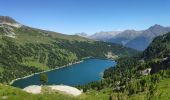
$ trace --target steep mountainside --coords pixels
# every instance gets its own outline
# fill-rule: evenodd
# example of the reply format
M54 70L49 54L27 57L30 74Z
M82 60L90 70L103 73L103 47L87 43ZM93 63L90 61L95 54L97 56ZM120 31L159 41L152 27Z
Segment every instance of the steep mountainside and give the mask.
M132 30L118 31L102 32L95 33L94 35L90 36L88 36L89 38L97 40L105 41L113 43L121 44L126 46L127 47L133 48L141 51L145 50L155 37L158 36L162 35L166 33L170 32L170 27L165 27L155 24L157 25L152 26L149 28L145 30L140 31Z
M128 47L134 48L139 50L143 50L147 48L148 46L152 41L155 37L162 35L166 33L170 32L170 27L164 27L159 25L155 25L146 30L141 33L142 34L138 36L128 43L125 45Z
M17 23L13 19L9 17L5 18L4 17L0 17L1 22L0 27L0 82L3 83L8 83L13 79L17 78L37 72L54 68L78 61L85 57L90 57L88 56L95 57L105 58L108 53L108 52L112 52L113 56L116 55L120 57L124 56L128 56L137 53L135 50L128 48L124 47L120 45L96 41L74 35L66 35L59 33L44 30L33 28ZM18 27L17 27L13 24L18 24L22 26Z
M130 42L132 40L138 36L143 32L141 31L130 30L126 30L122 32L113 37L109 40L107 41L114 43L121 44L126 46L126 44Z
M170 55L170 32L166 34L161 36L156 37L153 41L143 53L145 59L153 59L157 58L162 59L169 55Z
M104 80L103 80L99 82L95 82L89 83L90 84L83 86L79 86L85 91L87 91L91 89L94 89L99 91L107 89L112 89L111 91L107 91L108 94L112 94L110 98L113 99L118 98L125 99L129 98L133 98L133 100L139 99L146 100L155 100L155 98L160 99L158 100L163 100L167 97L162 95L162 94L166 94L169 92L165 92L169 89L167 82L169 81L170 75L170 31L169 33L156 37L144 52L140 54L133 57L129 57L121 58L117 60L117 65L106 70L105 69L104 76ZM167 88L161 87L159 86L163 85Z

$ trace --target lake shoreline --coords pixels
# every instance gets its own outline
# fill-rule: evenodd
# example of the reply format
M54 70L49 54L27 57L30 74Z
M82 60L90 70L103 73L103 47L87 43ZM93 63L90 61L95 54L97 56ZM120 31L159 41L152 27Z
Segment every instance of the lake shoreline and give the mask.
M53 69L46 70L41 72L33 73L29 75L23 76L25 77L17 78L15 79L10 82L9 85L11 85L16 81L18 80L27 78L37 74L39 74L51 71L58 69L64 68L69 66L72 65L84 62L84 60L91 58L94 58L90 56L89 57L85 57L83 58L79 61L77 61L73 63L69 63L60 67L57 67Z

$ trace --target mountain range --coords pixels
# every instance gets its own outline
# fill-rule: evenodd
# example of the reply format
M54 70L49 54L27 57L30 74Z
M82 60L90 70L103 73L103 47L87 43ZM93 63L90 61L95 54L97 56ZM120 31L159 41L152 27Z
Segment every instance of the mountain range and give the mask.
M88 36L87 35L86 33L86 37L90 38L91 39L105 41L113 43L121 44L127 47L133 48L141 51L145 50L155 37L158 36L162 35L166 33L170 32L170 27L166 27L156 24L155 25L148 28L149 29L139 31L135 30L116 31L100 32L98 32L92 35ZM79 36L83 36L81 35L79 34Z
M122 32L115 31L110 33L104 32L97 33L93 36L101 36L102 41L97 41L93 40L85 33L77 33L77 35L67 35L55 32L33 28L19 23L13 19L9 17L5 16L1 16L0 19L0 89L0 99L19 100L25 99L34 100L43 99L47 100L51 99L66 100L85 100L97 100L101 99L106 100L113 100L118 98L128 100L140 99L159 100L164 100L170 97L169 93L170 91L169 87L170 77L170 36L169 27L164 27L159 25L155 25L146 30L141 31L131 30L126 30ZM117 56L121 58L116 59L117 65L105 70L103 74L103 79L100 81L90 83L76 87L83 90L83 94L76 98L68 95L56 92L50 90L44 89L42 94L35 94L35 95L25 92L20 89L12 87L7 85L11 80L15 79L35 73L59 67L65 65L70 65L70 64L81 60L86 57L108 58L107 55L112 56ZM143 46L149 45L143 52L139 53L135 50L130 48L125 47L122 45L128 46L128 44L136 47L135 43L140 44L146 44ZM101 42L103 41L108 41L113 43ZM105 33L109 34L108 38ZM144 74L140 72L145 72Z
M33 100L37 100L42 99L47 100L51 99L62 100L97 100L101 99L106 100L117 100L118 97L121 100L137 100L135 99L144 100L169 100L170 96L169 94L170 90L169 88L170 76L170 32L163 35L155 37L148 47L141 54L130 57L123 57L116 60L118 65L105 70L103 75L103 79L100 81L92 82L85 85L78 86L76 87L83 90L83 95L76 97L71 96L62 92L54 92L49 89L44 89L42 94L32 94L25 92L18 88L12 87L5 84L0 84L0 98L4 99L15 100L20 100L24 99ZM21 68L20 67L21 65L16 64L16 60L19 62L23 62L18 59L24 55L23 60L27 60L27 61L37 59L37 55L36 51L42 50L45 54L51 52L52 52L52 59L51 60L60 59L56 56L61 56L65 58L64 60L68 60L63 56L63 50L68 50L64 55L70 58L67 54L70 50L73 51L81 51L75 54L83 54L89 54L89 52L82 52L81 50L87 48L86 51L90 51L92 50L96 52L90 52L99 55L103 54L101 52L97 53L97 50L104 49L112 46L112 42L109 46L103 46L109 44L102 44L105 42L96 42L103 45L98 46L101 47L96 49L96 45L91 45L87 43L88 42L80 42L79 46L75 47L77 41L54 41L57 46L52 48L54 51L50 51L51 47L44 44L38 45L33 41L34 45L30 43L28 46L22 45L19 50L19 53L16 52L18 45L11 44L11 39L15 39L18 37L12 38L7 38L8 36L2 38L8 40L0 41L3 45L0 44L0 75L0 82L7 81L7 79L12 77L17 78L19 74L23 74L27 73L31 71L35 72L38 70L34 68L33 70L34 66L24 66L24 62ZM64 48L58 47L59 46L57 43L60 42ZM36 57L33 59L28 56L32 54ZM39 65L36 63L31 62L37 66ZM131 49L123 48L128 51ZM118 49L114 47L113 51L114 50ZM6 65L11 64L11 67ZM24 49L25 53L21 50ZM96 44L94 41L92 44ZM81 48L84 46L85 44L85 48ZM60 52L56 52L59 49ZM70 45L70 48L67 46ZM91 49L88 46L90 45ZM121 49L119 48L118 52ZM26 59L24 57L28 57ZM18 55L19 57L15 56ZM17 69L16 71L15 66ZM42 47L45 46L45 48ZM9 56L6 55L9 54ZM61 62L56 62L59 63ZM47 57L48 60L48 56Z

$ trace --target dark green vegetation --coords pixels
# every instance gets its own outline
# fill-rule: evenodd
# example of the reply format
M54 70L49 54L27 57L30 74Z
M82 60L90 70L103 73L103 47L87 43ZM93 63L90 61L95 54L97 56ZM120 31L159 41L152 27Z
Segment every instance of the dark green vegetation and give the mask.
M32 28L25 26L18 27L2 24L0 26L0 83L9 83L11 80L38 72L59 67L65 65L81 60L85 57L90 57L88 56L95 57L106 58L106 56L105 56L108 52L112 52L112 54L117 55L120 57L125 56L129 56L138 52L134 50L129 48L126 48L120 45L112 44L103 42L95 41L77 36L70 35L66 35L49 31L48 31ZM8 23L10 22L9 20Z
M81 88L86 92L87 92L92 89L99 91L106 90L110 89L111 90L106 92L110 95L110 98L118 98L122 100L129 99L135 99L133 100L140 99L154 99L152 100L159 99L164 99L164 98L168 99L169 95L166 97L162 97L164 96L163 89L159 85L165 83L161 83L159 82L165 81L170 78L170 69L169 71L170 65L170 33L155 38L149 47L141 54L137 56L131 57L127 57L118 59L116 67L112 67L104 71L104 78L102 81L98 82L93 82L88 84L84 86L79 86L79 88ZM168 84L167 87L170 91L170 88ZM168 89L165 89L166 93ZM151 72L149 71L151 68ZM163 90L161 91L158 90Z
M99 91L93 90L88 90L88 92L84 93L77 97L75 97L65 94L58 92L54 92L48 91L44 89L42 94L36 94L38 95L27 93L25 92L20 89L9 86L4 85L0 84L0 100L146 100L150 98L146 98L151 94L148 94L148 92L143 92L139 93L129 96L125 94L120 92L116 92L112 93L112 89L110 88L104 89ZM170 87L169 82L170 84L170 77L168 80L167 78L162 80L155 86L157 86L155 90L154 91L154 96L152 96L151 100L169 100L170 98Z
M39 77L41 83L44 84L48 82L48 78L47 74L43 73L41 73Z
M166 35L156 37L150 45L144 52L143 55L144 59L160 59L160 60L167 57L170 53L170 33L169 33L165 34Z

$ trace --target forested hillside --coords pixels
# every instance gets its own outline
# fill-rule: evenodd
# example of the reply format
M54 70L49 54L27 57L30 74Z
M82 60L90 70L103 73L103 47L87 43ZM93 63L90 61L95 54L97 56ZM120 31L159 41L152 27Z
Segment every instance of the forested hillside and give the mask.
M97 41L93 41L89 39L77 36L70 35L66 35L54 32L37 29L22 25L16 22L10 23L12 19L8 16L3 22L3 24L0 24L0 83L8 83L12 80L26 75L30 75L32 73L38 72L46 70L63 66L80 60L85 57L95 57L106 58L107 53L110 52L114 55L121 57L125 56L129 56L138 53L135 50L118 45L114 44ZM17 24L18 26L15 25Z
M105 90L110 90L106 93L111 94L111 98L120 98L124 100L125 99L129 98L134 97L137 99L148 99L159 98L160 95L161 97L161 93L162 92L158 91L158 86L160 90L164 90L159 87L159 85L161 81L170 78L170 72L169 68L170 64L170 53L169 49L170 43L170 33L164 34L166 35L156 37L147 49L141 54L133 57L129 57L121 58L117 60L117 65L106 70L105 69L104 76L104 80L103 80L99 82L95 82L89 83L90 84L83 86L78 87L81 88L85 91L89 91L90 89L94 89L98 91Z
M145 59L156 59L154 58L159 59L157 58L161 59L166 58L170 53L170 32L166 34L165 35L156 37L146 50L144 51L143 56Z

